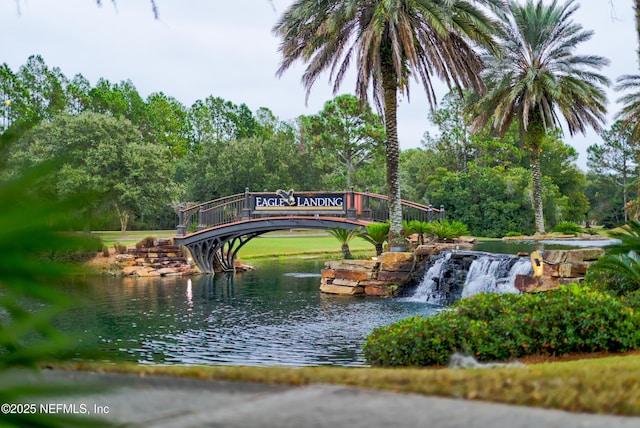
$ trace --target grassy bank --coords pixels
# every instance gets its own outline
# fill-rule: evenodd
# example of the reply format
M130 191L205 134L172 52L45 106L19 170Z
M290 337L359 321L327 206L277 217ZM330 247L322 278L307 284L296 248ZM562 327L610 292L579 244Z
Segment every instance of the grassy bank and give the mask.
M154 230L152 231L127 231L124 236L120 231L93 231L91 233L101 238L105 246L112 247L115 242L119 242L125 245L133 245L145 238L151 236L157 238L170 238L176 235L176 230Z
M247 261L253 259L271 257L332 254L340 252L340 244L334 237L323 231L295 230L297 231L281 231L268 233L250 240L243 246L238 255L241 259ZM100 237L106 246L111 247L116 241L128 245L133 245L146 237L169 238L175 236L175 230L155 230L153 231L129 231L123 237L119 231L96 231L92 233ZM359 255L363 253L369 256L375 256L375 249L371 244L360 238L356 238L350 244L351 251Z
M407 368L395 369L322 367L283 368L277 367L144 366L132 364L107 365L95 363L67 365L61 368L98 371L132 373L140 375L164 375L204 379L255 382L274 384L303 385L313 383L325 383L420 394L558 409L575 412L600 413L627 415L640 415L640 354L532 365L521 367L485 369L429 369Z
M335 237L322 233L297 233L283 234L280 232L273 232L250 240L238 253L239 257L243 260L248 260L260 258L290 256L313 255L339 253L341 245ZM353 253L360 253L364 252L370 256L375 256L375 250L373 245L360 238L356 238L349 243L350 248Z

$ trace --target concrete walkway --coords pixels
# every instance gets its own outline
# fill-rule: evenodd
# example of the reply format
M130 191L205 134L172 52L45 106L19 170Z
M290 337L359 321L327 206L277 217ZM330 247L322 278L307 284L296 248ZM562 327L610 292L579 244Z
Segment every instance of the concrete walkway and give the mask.
M640 428L640 418L579 414L515 406L367 390L334 385L316 384L302 387L171 378L160 376L141 377L132 375L54 371L47 370L40 374L29 373L22 381L42 383L64 382L78 385L90 383L104 385L108 390L81 396L47 399L46 403L61 403L76 404L76 409L83 405L94 416L102 412L104 417L112 422L144 427L218 427L233 428L248 427L306 428L323 427L337 428L416 427L443 428L459 427L470 428L500 427L519 428L570 428L577 427Z

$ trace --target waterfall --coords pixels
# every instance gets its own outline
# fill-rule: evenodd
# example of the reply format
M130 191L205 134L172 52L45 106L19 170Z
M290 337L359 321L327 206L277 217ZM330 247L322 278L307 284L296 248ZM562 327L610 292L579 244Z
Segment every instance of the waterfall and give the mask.
M517 293L514 284L517 274L530 274L532 270L530 259L523 257L519 257L503 254L495 254L471 251L457 252L447 251L431 265L412 296L407 300L446 305L451 304L461 298L472 296L481 292L502 293Z
M476 259L471 265L463 288L462 297L469 297L482 292L489 293L517 293L518 291L514 286L515 279L517 274L529 274L531 270L531 263L529 259L510 256L495 256L485 255Z
M422 302L432 303L437 304L441 303L442 297L439 291L440 280L443 276L447 264L451 257L451 253L447 251L444 256L436 260L434 264L427 271L420 284L416 289L414 293L408 300Z

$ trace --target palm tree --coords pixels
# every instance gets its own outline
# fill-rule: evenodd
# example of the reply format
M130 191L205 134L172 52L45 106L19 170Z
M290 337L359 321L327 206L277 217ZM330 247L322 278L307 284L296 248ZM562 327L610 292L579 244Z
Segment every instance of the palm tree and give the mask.
M615 90L621 92L628 91L616 101L622 103L622 110L616 114L616 118L623 120L622 125L624 130L630 129L632 141L636 142L640 141L640 75L629 75L620 76L616 81L616 85ZM634 0L634 10L636 26L636 31L638 38L638 42L640 42L640 0ZM640 60L640 43L637 50L638 59Z
M484 128L488 123L503 136L514 120L518 120L522 144L531 152L531 168L536 234L545 234L542 198L540 162L541 144L548 131L560 127L559 116L563 117L572 136L578 131L585 134L587 125L600 132L605 121L606 99L604 87L609 85L608 79L596 72L609 63L604 57L590 55L576 55L575 50L577 45L590 39L593 32L583 30L582 26L572 21L572 16L579 6L572 0L560 6L556 0L547 5L540 1L527 0L523 6L512 0L508 4L509 13L501 14L497 37L502 47L500 54L496 56L490 52L483 56L487 67L483 75L489 91L484 95L477 97L471 104L471 110L477 114L474 124L475 131Z
M371 223L366 226L366 232L361 235L362 238L373 244L376 250L376 256L380 256L383 251L383 246L384 242L388 239L389 227L389 223Z
M386 149L387 192L389 198L390 244L403 246L399 167L399 146L397 132L397 115L398 93L409 95L409 78L413 76L424 88L432 109L437 102L432 83L435 78L443 80L450 87L470 87L481 91L484 87L479 75L482 65L478 55L473 49L472 43L491 47L493 42L491 35L495 27L488 15L467 1L457 0L296 0L284 13L272 30L282 41L279 49L283 57L278 73L279 77L298 59L308 64L302 78L308 96L311 88L325 70L329 70L335 94L351 65L356 69L356 94L365 104L370 88L376 107L384 118L387 142ZM503 0L478 0L474 2L490 6L495 10L503 6Z
M337 228L328 229L328 232L338 240L341 244L341 250L343 259L353 259L352 255L350 251L349 242L353 239L357 237L361 237L365 233L362 227L357 227L351 230L337 227Z
M636 221L629 221L622 229L609 232L610 237L620 240L619 244L611 245L606 248L607 253L604 257L600 258L594 266L595 268L609 273L610 277L603 281L597 281L617 294L622 295L640 289L640 222Z
M629 129L631 132L631 140L636 142L640 140L640 75L622 75L616 81L615 91L628 91L616 101L622 103L622 109L617 113L616 118L623 120L622 124L623 130Z

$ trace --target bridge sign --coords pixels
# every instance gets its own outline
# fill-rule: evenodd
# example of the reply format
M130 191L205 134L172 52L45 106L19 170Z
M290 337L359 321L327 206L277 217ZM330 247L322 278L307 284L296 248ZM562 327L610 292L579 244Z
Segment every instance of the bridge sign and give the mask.
M236 255L246 242L257 236L272 231L298 228L311 229L327 229L339 227L349 229L364 226L372 221L383 222L388 219L387 197L367 192L299 192L279 190L275 192L250 192L247 188L244 193L220 198L180 210L175 243L189 248L195 262L202 272L213 273L216 269L227 272L234 272L234 262ZM440 218L444 219L444 206L438 209L408 201L402 201L404 220L432 221L435 213L439 213Z
M280 189L274 193L264 193L254 194L252 198L252 214L321 214L325 215L329 214L342 215L346 213L346 202L345 193L295 193L292 189L287 192Z

